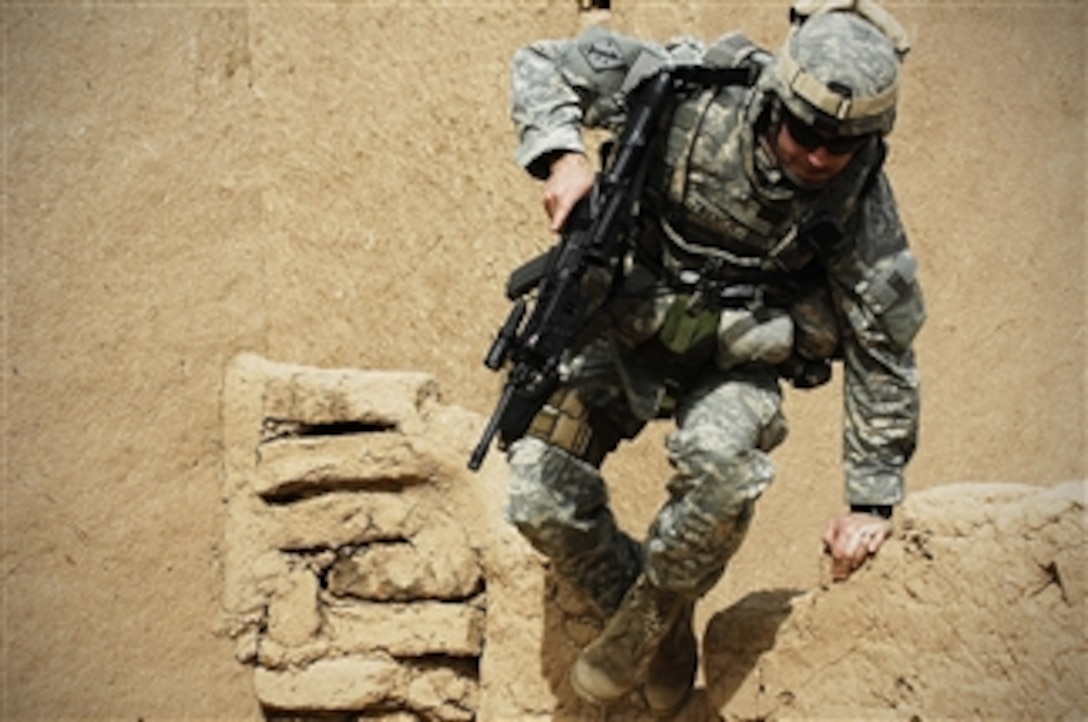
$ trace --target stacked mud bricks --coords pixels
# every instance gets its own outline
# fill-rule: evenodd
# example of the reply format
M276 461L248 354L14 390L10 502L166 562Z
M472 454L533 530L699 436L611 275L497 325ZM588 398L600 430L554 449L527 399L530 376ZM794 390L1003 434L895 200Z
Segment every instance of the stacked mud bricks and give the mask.
M279 364L248 354L235 360L226 374L223 390L225 535L222 554L226 632L235 639L238 660L253 665L256 694L269 717L394 721L475 719L479 695L479 663L483 648L486 594L480 547L462 516L473 513L447 481L448 455L427 432L426 410L438 394L433 380L424 374L317 369Z

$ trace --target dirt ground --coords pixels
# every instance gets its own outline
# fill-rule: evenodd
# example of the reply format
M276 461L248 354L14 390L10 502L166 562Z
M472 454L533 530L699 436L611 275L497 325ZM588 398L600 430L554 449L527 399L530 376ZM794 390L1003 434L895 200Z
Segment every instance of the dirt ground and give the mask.
M243 2L103 3L9 2L0 7L3 45L3 610L1 718L8 719L258 718L250 670L237 663L220 626L222 527L220 393L226 363L241 351L318 366L425 370L440 380L448 403L489 414L497 383L479 361L506 309L500 289L510 268L549 244L535 184L514 166L507 93L508 61L515 48L536 38L572 35L588 20L573 0L278 3ZM1015 4L976 2L888 3L914 37L888 166L920 266L931 318L917 343L924 385L922 440L909 480L914 491L959 482L1016 482L1044 486L1085 477L1085 4L1055 0ZM700 624L755 590L814 587L819 583L818 540L824 523L841 505L840 388L833 385L786 401L792 437L775 456L779 478L761 502L749 540L701 613ZM683 32L709 39L737 27L775 47L785 31L786 3L619 0L605 21L626 32L661 39ZM662 499L661 429L653 429L607 466L623 525L642 529ZM971 564L1003 566L974 547Z

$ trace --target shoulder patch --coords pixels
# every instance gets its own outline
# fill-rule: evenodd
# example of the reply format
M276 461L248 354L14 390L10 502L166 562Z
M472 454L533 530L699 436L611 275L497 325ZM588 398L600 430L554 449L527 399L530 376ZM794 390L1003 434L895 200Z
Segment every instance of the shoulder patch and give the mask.
M602 38L588 45L582 45L581 51L587 63L593 70L598 72L624 68L626 64L621 50L614 38Z

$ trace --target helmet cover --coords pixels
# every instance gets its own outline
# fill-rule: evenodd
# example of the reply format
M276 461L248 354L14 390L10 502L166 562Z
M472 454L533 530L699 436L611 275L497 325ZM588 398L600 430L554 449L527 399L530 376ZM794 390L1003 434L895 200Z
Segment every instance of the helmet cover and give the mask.
M832 11L801 18L800 24L794 27L767 73L770 89L782 102L789 112L807 124L825 128L838 135L888 134L894 125L901 59L897 46L884 31L861 15L852 12Z

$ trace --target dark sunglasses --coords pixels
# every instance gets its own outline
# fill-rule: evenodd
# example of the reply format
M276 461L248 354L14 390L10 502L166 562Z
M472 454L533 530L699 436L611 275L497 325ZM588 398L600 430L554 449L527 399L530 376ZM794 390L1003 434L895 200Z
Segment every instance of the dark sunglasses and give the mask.
M825 148L830 153L834 155L844 155L856 151L868 141L870 136L866 135L854 136L828 136L823 134L815 128L788 112L783 112L783 121L789 133L797 144L810 151L814 151L821 147Z

